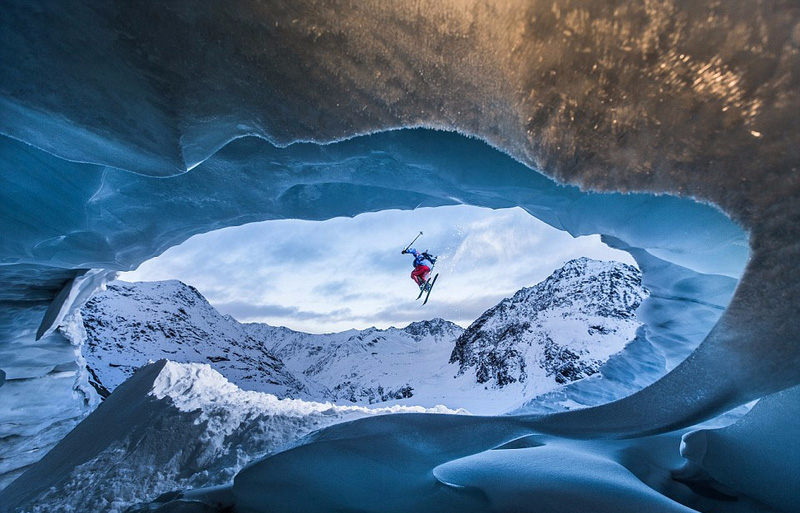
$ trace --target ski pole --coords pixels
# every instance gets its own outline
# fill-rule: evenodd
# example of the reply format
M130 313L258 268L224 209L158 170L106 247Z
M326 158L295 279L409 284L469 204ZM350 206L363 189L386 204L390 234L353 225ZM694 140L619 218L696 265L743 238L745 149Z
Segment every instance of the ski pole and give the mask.
M403 253L405 253L411 246L423 233L421 230L418 235L408 244L402 252Z

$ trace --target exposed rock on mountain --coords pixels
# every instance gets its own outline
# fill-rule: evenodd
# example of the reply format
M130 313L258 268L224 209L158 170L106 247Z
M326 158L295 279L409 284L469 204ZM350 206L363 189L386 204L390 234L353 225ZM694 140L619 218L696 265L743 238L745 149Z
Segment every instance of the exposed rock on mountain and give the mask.
M118 281L108 285L107 290L95 296L81 310L88 341L84 349L87 364L94 379L96 388L112 390L150 360L165 358L180 362L208 363L243 388L274 393L280 396L302 395L309 392L303 383L287 372L283 363L258 340L249 335L242 325L232 318L221 314L194 288L177 281L130 283Z
M623 348L633 337L640 324L635 318L634 311L648 294L642 287L640 272L632 266L614 262L602 262L581 258L569 262L538 285L523 289L483 314L457 340L449 362L458 364L460 374L474 374L476 381L498 389L517 382L522 383L549 377L560 385L593 375L609 357Z

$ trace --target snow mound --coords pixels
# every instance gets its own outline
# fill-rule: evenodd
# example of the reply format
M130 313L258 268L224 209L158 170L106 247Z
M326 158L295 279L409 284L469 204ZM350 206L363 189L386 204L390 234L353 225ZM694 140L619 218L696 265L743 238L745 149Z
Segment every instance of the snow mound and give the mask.
M716 494L734 499L739 495L745 494L778 511L800 511L800 452L800 387L794 387L760 400L742 419L727 427L694 431L684 435L681 446L681 454L688 460L686 466L675 473L675 477L693 486L702 487Z
M322 430L306 438L303 444L265 458L246 467L234 479L235 506L249 512L362 511L367 503L370 511L438 513L544 511L564 511L606 513L638 513L642 512L687 513L696 511L681 503L692 497L682 493L670 479L670 468L681 462L676 451L679 435L639 439L634 442L601 440L579 442L543 436L513 417L413 416L371 418Z
M278 398L270 394L241 390L205 364L181 364L163 360L143 367L124 383L44 457L1 493L2 511L63 512L101 511L122 512L133 504L150 500L170 490L218 486L230 483L237 472L256 454L266 454L295 443L305 435L326 426L359 418L392 413L458 413L447 408L395 407L373 409Z

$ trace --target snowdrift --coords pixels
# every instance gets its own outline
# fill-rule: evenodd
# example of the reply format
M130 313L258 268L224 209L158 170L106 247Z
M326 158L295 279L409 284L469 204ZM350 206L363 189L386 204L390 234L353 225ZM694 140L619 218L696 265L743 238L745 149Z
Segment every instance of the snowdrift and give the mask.
M311 432L329 425L368 416L403 412L456 413L445 408L396 407L371 409L278 398L271 394L244 391L233 385L206 364L178 364L161 360L142 367L28 472L3 491L3 508L25 504L34 511L125 511L129 506L178 489L205 488L229 484L238 471L255 455L270 453L289 445Z

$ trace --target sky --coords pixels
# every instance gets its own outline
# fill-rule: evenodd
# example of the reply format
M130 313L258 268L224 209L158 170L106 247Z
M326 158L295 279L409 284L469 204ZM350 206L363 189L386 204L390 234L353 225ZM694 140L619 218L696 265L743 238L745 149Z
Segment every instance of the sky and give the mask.
M614 260L635 264L629 254L606 247L597 236L575 238L545 224L518 208L494 210L463 205L402 211L390 210L322 221L278 220L228 228L195 236L118 278L125 281L152 281L177 279L198 289L221 313L230 315L241 322L260 322L310 333L329 333L353 329L403 327L412 322L440 317L466 327L488 309L521 288L536 285L569 260L583 256L603 260ZM419 290L410 277L413 257L400 252L420 231L424 232L413 246L439 256L434 271L440 274L427 306L416 300Z

